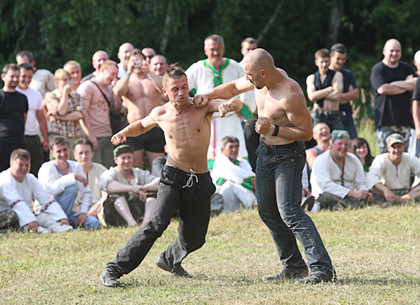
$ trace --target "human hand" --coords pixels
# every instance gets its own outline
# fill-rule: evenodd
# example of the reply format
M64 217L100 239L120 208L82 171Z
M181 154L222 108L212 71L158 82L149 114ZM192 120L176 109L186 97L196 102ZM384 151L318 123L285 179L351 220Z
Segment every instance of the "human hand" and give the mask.
M36 233L38 228L40 225L38 221L33 221L29 223L28 224L28 231L30 232L34 232Z
M98 142L96 137L94 136L88 136L89 140L93 143L94 149L95 152L98 148Z
M64 218L60 220L60 225L70 225L69 220L66 218Z
M196 95L193 99L193 103L198 106L201 107L199 106L204 106L208 104L208 99L207 95Z
M84 186L85 188L88 184L88 180L84 177L76 173L73 173L74 176L77 181L81 182Z
M43 142L42 145L43 151L48 152L49 150L49 140L48 142L47 140Z
M272 134L272 132L270 133L272 125L268 118L264 117L259 117L256 122L255 127L255 129L258 134Z
M63 90L63 96L67 97L71 91L71 84L68 84L68 83L64 85Z
M384 191L384 196L386 200L386 201L397 202L399 201L399 196L398 196L393 192L390 190L388 189Z
M87 223L89 223L89 221L88 217L86 213L81 213L77 216L76 221L76 225L81 226L83 226L86 220Z
M113 145L117 146L121 144L126 143L127 139L125 135L123 133L119 132L112 136L111 141L113 144Z

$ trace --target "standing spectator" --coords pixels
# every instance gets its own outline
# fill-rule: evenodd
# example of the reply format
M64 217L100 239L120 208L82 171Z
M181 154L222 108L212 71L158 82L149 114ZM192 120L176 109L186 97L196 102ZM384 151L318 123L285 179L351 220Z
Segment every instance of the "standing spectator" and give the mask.
M50 142L57 137L64 137L72 146L78 138L83 137L83 131L80 122L83 118L83 106L80 95L72 90L72 82L71 75L65 69L58 69L55 73L55 80L57 87L54 91L47 93L43 102L47 111L47 120ZM70 158L74 159L72 152L70 152Z
M146 224L151 218L156 202L156 193L158 189L159 178L153 175L148 171L133 167L133 153L134 149L129 145L120 145L114 149L114 160L117 167L112 167L101 175L99 182L101 188L108 193L108 197L103 203L98 212L101 222L105 226L136 226L141 223ZM148 197L145 192L154 192Z
M416 80L413 77L415 71L408 63L400 61L401 55L401 45L397 39L390 39L385 44L383 50L384 59L373 66L370 77L370 81L374 95L375 123L377 143L381 154L387 151L385 140L391 133L398 133L403 136L406 149L408 148L410 135L410 130L413 126L411 110L411 92L414 88Z
M311 177L312 193L320 203L322 208L336 209L337 208L352 208L361 207L369 202L372 202L373 198L369 192L361 163L355 155L348 152L350 138L348 132L343 130L336 130L332 132L331 141L331 149L316 158L313 165Z
M417 158L404 153L404 139L402 135L395 133L388 136L386 139L387 148L388 152L380 155L375 158L371 166L367 175L367 186L378 196L381 203L381 207L387 207L394 204L407 202L416 199L420 196L420 184L413 188L410 187L410 174L420 175L420 160Z
M77 162L69 160L69 151L70 149L68 141L63 137L56 137L51 142L51 153L55 160L44 163L39 170L39 179L45 189L50 195L54 196L55 200L59 203L69 219L70 224L74 227L82 227L88 229L96 229L100 226L98 219L87 214L92 202L92 195L89 188L87 180L82 168ZM78 207L76 198L80 195L81 204Z
M361 163L363 167L365 173L367 173L369 170L370 165L372 164L373 158L368 142L363 138L357 138L352 140L351 145L351 149L353 153L357 156Z
M70 226L66 215L59 204L44 189L41 184L35 176L29 173L30 165L30 155L28 151L24 149L15 149L10 156L10 168L0 173L0 188L4 192L0 198L0 217L4 217L3 211L9 214L9 219L12 211L17 215L19 228L25 232L34 232L43 233L68 231L74 229ZM31 205L35 199L40 207L36 216L35 216L31 209Z
M128 60L130 56L131 52L134 48L132 44L127 42L126 42L119 47L118 55L117 56L120 61L118 64L118 68L119 70L118 75L118 79L120 79L124 77L127 73L127 68Z
M94 67L95 71L85 76L81 79L81 83L82 83L93 78L97 76L102 65L105 61L109 60L109 56L108 55L105 51L101 50L99 50L95 52L92 57L92 66Z
M320 122L325 122L329 127L331 131L344 129L342 118L342 114L339 110L339 98L342 92L343 84L343 77L341 72L334 71L329 69L330 61L330 55L328 50L326 48L315 51L315 63L318 69L315 73L308 76L306 80L308 99L314 103L312 116L314 125Z
M162 77L168 67L168 64L166 58L162 55L154 55L150 61L149 70L154 73L154 74Z
M188 68L186 72L188 79L191 94L205 94L213 88L221 84L240 78L244 76L243 68L237 62L232 59L223 57L225 50L224 42L222 37L218 35L209 35L204 42L204 52L208 59L201 60L195 63ZM208 154L209 164L209 168L212 168L215 157L218 152L217 145L220 140L225 136L234 134L239 140L240 144L239 157L244 158L248 157L243 129L239 118L236 113L231 113L221 119L219 114L215 113L212 119L210 144Z
M148 65L149 65L151 60L156 54L155 50L149 47L146 47L141 50L142 53L145 57Z
M243 56L244 57L250 52L255 49L258 48L258 42L255 38L249 37L247 38L245 38L241 43L241 53Z
M357 130L354 122L353 115L353 110L351 102L359 98L359 92L353 73L349 70L342 67L346 61L347 49L344 45L340 43L336 43L331 47L330 54L330 64L329 69L334 71L338 71L342 73L343 77L343 90L339 98L339 110L345 113L342 116L345 129L348 130L351 139L357 138Z
M33 71L33 67L29 64L26 63L19 66L20 70L19 84L16 90L22 93L27 97L28 103L28 111L25 126L25 138L26 148L29 152L31 157L31 167L30 171L33 175L37 176L40 167L44 160L43 150L48 153L49 147L49 143L48 130L42 102L44 97L36 90L29 87L32 79ZM41 132L42 138L42 148L41 145L41 140L38 134L39 134L38 127Z
M215 159L213 170L211 174L213 181L217 186L216 193L222 194L224 201L224 206L223 211L228 212L233 212L241 208L241 204L248 209L257 206L255 192L255 175L248 161L238 157L239 147L239 140L233 136L227 136L222 139L220 144L221 152Z
M82 75L82 72L80 64L76 61L75 60L71 60L67 62L66 62L62 69L66 70L71 76L72 82L72 91L76 91L80 84Z
M4 83L3 89L0 92L0 172L6 170L9 166L9 161L12 151L18 148L26 148L24 133L25 125L28 109L28 101L25 95L16 91L19 83L20 70L16 64L6 64L2 71L1 77Z
M25 63L29 64L33 67L34 71L30 87L40 92L43 97L44 97L46 93L51 91L55 89L54 80L53 74L49 70L43 69L37 69L34 57L31 51L20 51L16 57L16 61L18 65Z
M415 130L415 131L414 135L412 135L415 139L415 141L413 141L409 144L415 142L414 146L416 147L415 152L414 154L418 157L420 154L420 81L419 83L418 78L420 71L420 50L418 50L415 54L413 62L417 69L416 73L417 75L417 79L412 97L412 112Z
M111 83L117 78L118 70L117 63L108 59L102 64L97 76L92 79L81 84L77 91L81 97L84 109L84 115L81 123L83 130L88 138L93 143L95 151L93 161L101 164L108 168L113 165L113 161L112 152L114 148L110 141L112 134L110 119L110 109L117 110L121 108L121 100L114 95Z

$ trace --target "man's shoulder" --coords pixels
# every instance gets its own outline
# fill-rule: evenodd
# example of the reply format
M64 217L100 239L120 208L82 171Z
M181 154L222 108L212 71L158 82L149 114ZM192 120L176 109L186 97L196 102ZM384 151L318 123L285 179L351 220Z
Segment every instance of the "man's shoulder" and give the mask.
M198 61L190 65L188 69L186 71L187 74L193 73L195 71L201 69L205 67L205 60L201 59L203 60L198 60Z
M94 169L100 171L105 171L108 169L103 165L99 163L93 162L92 163L92 169Z
M377 71L381 71L387 67L382 61L381 61L377 62L377 63L373 65L372 70L372 72Z

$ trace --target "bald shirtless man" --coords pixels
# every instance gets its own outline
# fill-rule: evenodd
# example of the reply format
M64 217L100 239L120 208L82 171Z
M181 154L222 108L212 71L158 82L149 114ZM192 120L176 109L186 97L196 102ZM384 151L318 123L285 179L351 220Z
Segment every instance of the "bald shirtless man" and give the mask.
M125 142L128 136L136 136L145 132L156 126L160 126L165 134L168 151L168 158L161 175L156 206L151 220L143 228L136 232L118 252L114 261L108 263L100 278L102 284L109 287L119 286L117 279L135 269L143 260L157 238L161 236L169 224L173 211L179 207L180 213L179 226L178 230L179 236L157 259L156 266L177 276L190 278L192 277L181 265L182 260L190 253L200 248L204 243L210 217L210 199L215 190L207 166L207 154L210 138L210 124L213 113L218 111L222 116L231 111L239 111L243 106L241 102L235 99L227 102L212 100L204 105L195 105L189 95L189 88L186 74L181 68L171 65L163 77L163 91L170 101L162 106L154 108L148 116L132 123L124 129L113 136L112 141L115 146Z
M311 219L301 208L302 172L305 162L305 146L303 141L309 140L312 135L311 117L306 107L306 102L302 91L298 83L288 77L285 71L275 67L272 56L266 51L262 49L256 49L245 56L243 63L246 76L237 80L218 86L205 95L196 97L194 102L198 105L206 104L210 100L218 98L228 99L239 94L256 88L255 93L257 102L258 118L255 129L260 135L260 145L257 150L256 191L259 213L262 220L268 226L284 268L277 275L267 278L271 280L284 280L307 276L308 268L301 255L296 242L296 237L302 243L311 272L310 276L297 281L297 283L310 283L314 284L324 281L332 281L334 277L332 263L314 224Z
M128 60L126 76L119 80L114 88L114 92L117 96L122 97L124 104L127 108L127 119L129 123L134 122L147 116L154 108L163 104L162 99L162 83L161 78L152 73L149 73L148 65L145 57L139 49L134 49L131 54ZM160 156L164 156L164 151L165 139L162 131L159 127L155 127L143 135L134 138L129 138L128 142L134 149L134 160L133 167L143 168L143 162L145 151L150 165L153 163L153 160Z

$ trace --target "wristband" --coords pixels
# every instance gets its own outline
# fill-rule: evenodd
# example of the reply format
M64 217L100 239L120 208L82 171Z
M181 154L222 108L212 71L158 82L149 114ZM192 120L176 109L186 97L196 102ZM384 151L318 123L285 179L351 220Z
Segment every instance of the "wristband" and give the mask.
M275 128L274 126L274 131L272 135L273 136L278 136L279 130L279 126L275 124L274 123Z

